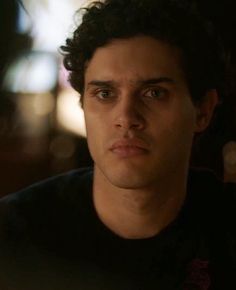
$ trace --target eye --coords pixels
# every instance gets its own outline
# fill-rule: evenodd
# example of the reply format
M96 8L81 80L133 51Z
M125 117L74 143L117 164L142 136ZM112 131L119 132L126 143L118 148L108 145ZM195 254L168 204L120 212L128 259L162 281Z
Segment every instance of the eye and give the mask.
M146 97L154 99L161 99L168 96L168 90L164 88L159 87L157 88L153 88L147 89L144 93L144 97Z
M115 94L110 90L106 89L102 89L98 90L95 94L95 95L98 99L102 101L106 101L111 99L114 98Z

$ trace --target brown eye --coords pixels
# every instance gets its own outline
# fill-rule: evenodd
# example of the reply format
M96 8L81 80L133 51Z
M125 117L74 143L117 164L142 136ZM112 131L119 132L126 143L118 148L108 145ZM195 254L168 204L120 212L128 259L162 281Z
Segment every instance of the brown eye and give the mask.
M100 90L96 92L96 97L100 100L104 101L109 100L114 97L114 93L112 91L108 90Z
M144 96L149 98L158 99L165 97L168 95L168 91L166 89L162 88L154 88L146 90L146 93L145 91Z

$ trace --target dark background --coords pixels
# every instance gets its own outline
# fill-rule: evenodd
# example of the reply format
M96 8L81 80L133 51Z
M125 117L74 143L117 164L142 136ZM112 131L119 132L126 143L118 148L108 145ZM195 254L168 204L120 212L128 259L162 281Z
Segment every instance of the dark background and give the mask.
M17 190L34 182L47 177L78 167L82 167L92 163L91 159L89 155L85 139L71 133L59 129L51 124L47 134L37 137L24 136L22 128L16 120L16 104L17 96L0 89L0 195L4 195ZM227 181L227 174L224 170L222 151L224 145L230 141L236 141L236 89L234 84L234 80L236 76L236 55L235 28L236 20L233 1L198 1L202 10L215 24L221 34L226 47L231 53L231 68L232 88L227 100L217 111L215 121L205 134L198 138L194 147L191 162L192 166L205 167L214 170L219 177ZM0 7L0 81L3 77L8 63L20 52L30 48L32 43L31 38L27 35L17 34L16 29L18 12L16 2L12 0L1 0ZM58 158L58 154L54 154L50 149L51 143L58 136L62 139L68 140L74 144L76 149L71 156L63 158ZM33 148L31 152L25 148Z

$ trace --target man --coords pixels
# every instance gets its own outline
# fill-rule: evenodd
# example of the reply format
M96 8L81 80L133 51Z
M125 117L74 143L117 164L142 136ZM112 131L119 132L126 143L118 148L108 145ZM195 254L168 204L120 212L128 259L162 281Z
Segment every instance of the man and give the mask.
M209 27L188 3L166 0L107 0L103 2L95 2L86 9L82 22L63 48L66 68L71 72L70 77L71 84L81 95L81 102L84 110L89 148L94 162L94 168L81 169L45 181L1 200L1 216L2 250L1 254L2 272L1 282L5 289L130 289L235 289L232 285L235 271L235 239L234 216L235 204L231 185L223 185L211 172L189 169L189 162L194 135L203 131L209 124L216 106L223 95L224 79L223 53L217 37Z

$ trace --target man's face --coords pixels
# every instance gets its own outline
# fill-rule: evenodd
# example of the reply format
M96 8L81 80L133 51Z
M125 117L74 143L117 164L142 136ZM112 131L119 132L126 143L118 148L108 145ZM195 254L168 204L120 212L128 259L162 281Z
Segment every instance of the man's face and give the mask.
M85 74L84 109L89 148L95 164L95 171L109 183L116 187L133 189L155 187L161 179L171 182L174 176L178 176L187 170L192 141L196 125L196 109L192 102L181 64L181 57L178 49L151 37L143 36L139 36L126 39L117 39L105 46L97 49L88 64Z

